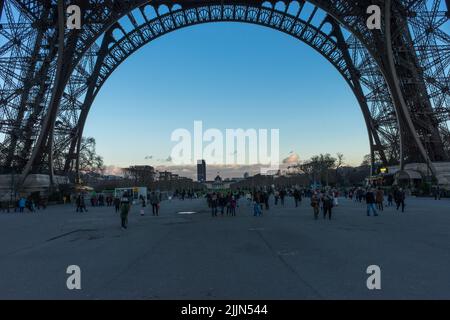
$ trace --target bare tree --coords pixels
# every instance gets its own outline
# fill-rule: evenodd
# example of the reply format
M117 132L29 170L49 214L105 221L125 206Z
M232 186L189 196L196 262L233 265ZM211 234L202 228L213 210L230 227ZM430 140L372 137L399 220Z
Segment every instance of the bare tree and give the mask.
M344 164L345 159L343 154L341 153L337 153L336 156L335 170L336 176L336 182L340 181L339 180L339 170Z
M327 185L329 184L329 170L335 168L337 159L333 157L329 154L319 154L321 155L314 156L309 160L305 162L301 165L301 170L310 177L310 179L315 185L318 181L323 182Z
M84 174L89 174L94 173L99 174L103 173L105 169L104 164L103 158L96 153L96 143L95 138L89 137L83 137L81 142L80 153L79 158L80 156L80 171Z

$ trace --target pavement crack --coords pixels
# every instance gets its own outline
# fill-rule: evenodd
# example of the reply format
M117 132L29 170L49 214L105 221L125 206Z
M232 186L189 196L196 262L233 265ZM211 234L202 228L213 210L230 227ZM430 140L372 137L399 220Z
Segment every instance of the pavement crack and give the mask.
M69 232L65 233L51 238L45 241L48 242L53 241L70 235L75 233L84 232L92 232L99 231L96 229L79 229Z

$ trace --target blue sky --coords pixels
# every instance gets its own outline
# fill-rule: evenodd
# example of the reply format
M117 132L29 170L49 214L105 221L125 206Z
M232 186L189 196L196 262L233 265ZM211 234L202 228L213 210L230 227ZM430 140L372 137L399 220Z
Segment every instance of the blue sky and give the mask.
M369 151L367 134L360 109L349 87L333 66L315 51L301 42L280 32L259 26L233 23L215 23L191 27L174 32L156 40L137 52L118 68L105 85L96 100L88 118L85 135L96 137L98 153L104 157L106 164L123 167L133 164L162 165L156 160L168 158L175 143L170 140L171 132L179 128L185 128L192 131L194 120L202 120L206 128L217 128L223 130L230 128L280 129L281 160L287 157L292 150L304 160L318 153L344 153L347 164L357 165ZM149 155L153 156L152 161L144 158Z

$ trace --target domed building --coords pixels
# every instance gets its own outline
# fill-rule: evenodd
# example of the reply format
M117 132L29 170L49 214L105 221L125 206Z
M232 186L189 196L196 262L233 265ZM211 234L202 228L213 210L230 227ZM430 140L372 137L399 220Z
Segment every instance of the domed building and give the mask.
M226 190L230 189L231 185L234 181L229 179L225 180L218 174L214 180L215 181L207 181L205 184L208 190L218 191L221 190Z

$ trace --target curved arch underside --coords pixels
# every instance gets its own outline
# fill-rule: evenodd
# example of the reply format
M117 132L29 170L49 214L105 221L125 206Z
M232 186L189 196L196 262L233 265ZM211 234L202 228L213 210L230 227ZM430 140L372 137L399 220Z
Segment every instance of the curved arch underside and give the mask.
M369 31L366 25L366 9L374 0L297 0L272 1L254 0L135 0L112 1L74 0L83 9L83 28L80 32L66 30L64 56L57 55L58 41L57 25L44 25L41 21L57 21L55 8L42 5L40 1L18 0L6 0L2 18L4 26L1 33L7 43L0 42L0 70L2 110L0 114L1 166L4 171L13 168L26 174L30 172L68 172L76 168L78 150L85 122L95 97L112 72L132 54L155 39L175 30L202 23L219 22L239 22L256 24L286 33L309 45L324 57L337 69L354 92L365 119L373 157L385 162L420 161L421 156L431 161L448 160L448 142L449 101L450 37L441 29L447 20L436 4L444 0L398 0L393 8L393 41L397 68L394 72L401 76L401 97L392 93L394 75L386 68L387 58L384 44L385 30ZM399 107L398 100L407 97L407 113ZM57 73L57 62L60 57L65 63L61 71ZM383 9L385 1L376 1ZM426 146L426 154L418 152Z
M81 108L78 139L82 136L83 127L93 101L104 83L120 64L124 62L131 55L142 47L165 34L187 27L200 24L216 22L237 22L255 24L274 29L290 35L308 45L319 53L333 65L352 89L362 110L368 131L371 148L383 162L394 161L398 156L396 147L392 147L399 144L395 139L398 133L394 107L389 100L388 90L381 73L377 73L376 63L355 37L351 37L345 41L343 32L333 18L316 7L311 7L305 21L299 13L304 7L299 6L292 12L292 5L285 7L283 11L278 10L274 7L265 7L238 5L219 5L188 7L175 6L166 13L160 14L157 9L147 10L150 5L139 8L110 28L98 46L98 52L103 52L97 58L94 69L96 81L91 83L91 89L85 98ZM380 105L379 100L374 103L370 102L375 90L386 97ZM365 74L357 70L356 63L365 66L366 70ZM376 125L377 120L383 117L384 126ZM72 142L70 151L75 153L75 144L79 142ZM73 164L65 163L65 169L69 170ZM361 80L365 76L365 86L361 87ZM132 25L131 30L126 31L127 27L122 25ZM349 47L355 48L350 53ZM149 15L149 11L153 12L153 16ZM144 21L140 25L137 21ZM68 159L77 158L73 156Z

